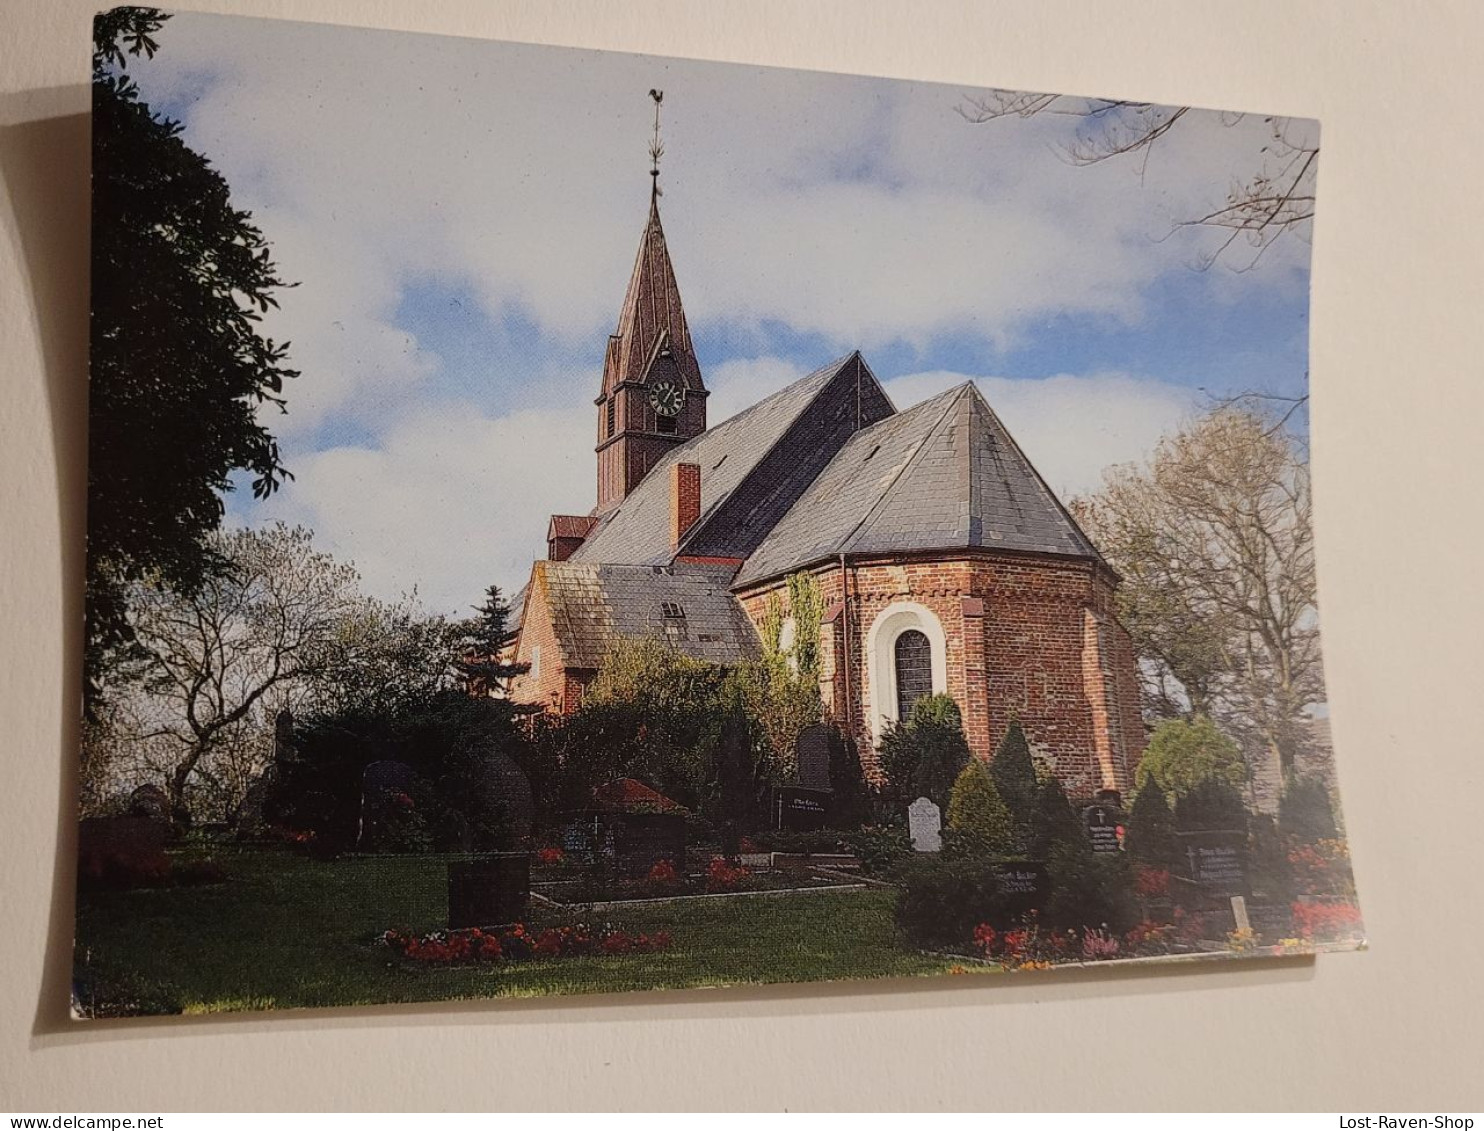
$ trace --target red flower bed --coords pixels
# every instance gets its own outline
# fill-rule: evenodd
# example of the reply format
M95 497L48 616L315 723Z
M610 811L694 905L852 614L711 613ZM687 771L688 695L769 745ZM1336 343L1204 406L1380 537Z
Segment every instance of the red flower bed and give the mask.
M1156 898L1168 896L1170 881L1170 870L1142 865L1136 868L1135 877L1136 892L1141 898Z
M723 857L714 857L710 863L707 873L706 888L708 892L729 892L738 890L751 873L745 866L732 866Z
M1294 930L1299 936L1308 940L1329 940L1352 937L1359 932L1362 922L1359 907L1346 903L1294 902L1291 907Z
M392 929L378 937L376 942L413 961L430 964L465 964L602 954L654 953L670 949L674 940L668 931L632 935L609 924L549 927L533 933L522 923L509 928L489 931L478 928L432 932L421 936Z
M542 865L551 866L560 866L565 860L563 849L557 847L543 847L536 852L537 861Z
M648 881L657 884L672 884L678 882L679 876L673 863L665 858L656 862L648 873Z

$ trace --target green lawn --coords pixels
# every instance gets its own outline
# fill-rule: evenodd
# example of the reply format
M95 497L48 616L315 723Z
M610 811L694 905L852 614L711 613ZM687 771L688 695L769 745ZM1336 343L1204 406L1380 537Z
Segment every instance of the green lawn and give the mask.
M598 992L943 973L950 965L898 945L892 922L892 892L882 890L748 897L653 904L600 915L632 932L670 930L675 946L660 954L534 960L480 967L415 967L369 942L387 927L434 929L445 923L445 879L443 862L411 858L355 859L326 864L285 852L248 850L216 857L230 872L229 882L205 886L79 895L76 971L84 1004L105 1012L197 1012Z

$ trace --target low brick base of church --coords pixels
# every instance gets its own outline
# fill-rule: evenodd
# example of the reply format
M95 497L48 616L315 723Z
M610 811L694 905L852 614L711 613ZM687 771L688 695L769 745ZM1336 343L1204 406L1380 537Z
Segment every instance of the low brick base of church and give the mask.
M1135 661L1129 636L1113 616L1113 576L1094 562L1022 555L986 555L935 560L850 562L818 569L815 574L829 612L821 629L821 694L836 719L853 734L874 765L875 744L896 707L886 699L881 663L874 663L873 627L894 610L907 609L942 628L944 689L959 703L971 752L988 761L1012 720L1019 719L1037 756L1055 771L1072 797L1089 798L1099 789L1129 790L1144 743ZM760 625L772 595L787 603L787 589L776 584L741 595L749 616Z

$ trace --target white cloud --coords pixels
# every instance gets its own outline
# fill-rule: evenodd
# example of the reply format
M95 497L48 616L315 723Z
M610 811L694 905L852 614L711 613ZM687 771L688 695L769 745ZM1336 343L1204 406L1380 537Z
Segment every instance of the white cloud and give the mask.
M1188 267L1210 234L1170 231L1251 160L1266 127L1254 117L1227 128L1209 114L1170 134L1150 161L1073 169L1055 149L1060 118L970 126L953 111L962 94L949 87L183 13L166 26L156 60L131 65L147 98L180 101L190 141L215 162L269 237L284 276L300 283L264 325L275 338L290 338L301 377L289 390L289 415L270 420L297 480L261 508L233 499L235 517L305 521L333 553L356 561L370 590L391 597L415 584L434 608L465 609L491 580L518 587L542 544L548 514L586 510L594 497L593 411L602 347L586 369L563 368L574 347L612 331L644 218L651 85L665 88L664 221L693 329L722 359L706 358L713 424L802 375L805 368L777 357L776 330L822 345L820 357L903 342L924 352L940 334L1002 346L1025 339L1059 316L1082 313L1137 326L1151 283ZM1094 488L1105 465L1139 457L1191 407L1188 392L1125 374L1082 374L1027 381L979 375L980 386L1053 487L1067 494ZM409 289L428 282L471 295L496 327L512 314L536 327L538 348L495 331L474 373L457 373L402 323ZM1280 247L1258 273L1221 278L1228 299L1296 277L1307 249ZM965 378L934 371L896 378L887 385L900 407Z
M937 371L904 376L884 383L899 410L972 379L1038 471L1063 500L1099 488L1104 470L1112 465L1144 460L1161 437L1179 425L1195 408L1195 396L1189 389L1123 374L1060 375L1032 381Z

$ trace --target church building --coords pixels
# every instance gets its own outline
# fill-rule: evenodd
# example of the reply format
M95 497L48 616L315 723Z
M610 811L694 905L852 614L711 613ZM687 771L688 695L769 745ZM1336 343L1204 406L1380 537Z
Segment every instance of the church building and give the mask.
M535 562L518 606L513 658L530 669L509 687L511 698L559 713L576 709L615 637L653 635L698 658L730 664L761 654L761 627L770 601L783 602L783 642L818 633L821 699L829 715L858 741L867 765L883 730L925 695L946 692L958 702L972 753L988 760L1013 719L1073 797L1089 798L1102 789L1128 790L1144 743L1135 661L1129 636L1113 613L1116 576L971 382L899 412L859 351L838 359L709 429L707 397L660 218L656 188L615 332L608 340L596 405L597 501L587 513L551 516L547 559ZM802 570L814 575L824 603L819 623L797 624L788 607L787 578Z

